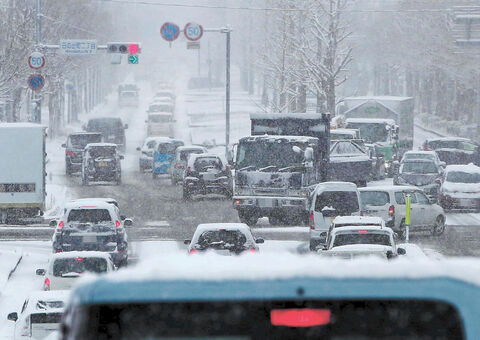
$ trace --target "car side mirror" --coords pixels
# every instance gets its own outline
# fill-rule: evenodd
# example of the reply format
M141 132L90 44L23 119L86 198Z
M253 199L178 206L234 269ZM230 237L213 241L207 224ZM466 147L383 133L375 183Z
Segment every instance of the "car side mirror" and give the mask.
M141 148L139 147L136 148L137 151L141 151Z
M122 215L121 214L120 218L123 222L126 218L126 216Z
M124 225L128 227L132 226L133 225L133 221L131 219L125 218L124 221Z
M124 155L119 155L119 159L122 160L124 159Z
M259 244L263 244L264 243L264 239L262 238L257 238L255 241L255 243Z
M184 244L187 245L189 245L191 242L191 240L186 239L185 241L184 239Z
M124 129L128 129L128 124L124 124Z
M56 227L57 225L57 221L56 220L52 220L49 222L49 226L52 227Z
M406 250L403 248L397 248L397 253L400 255L404 255L406 254Z
M36 275L40 276L44 276L45 274L45 269L37 269L36 271Z
M326 244L324 244L321 250L324 251L328 250L328 245Z
M62 148L66 148L66 143L64 143L62 144L61 145Z
M447 163L446 165L446 162L442 161L438 164L442 167L446 167Z
M15 321L15 323L18 319L18 313L16 312L12 312L14 313L9 313L7 317L8 320Z

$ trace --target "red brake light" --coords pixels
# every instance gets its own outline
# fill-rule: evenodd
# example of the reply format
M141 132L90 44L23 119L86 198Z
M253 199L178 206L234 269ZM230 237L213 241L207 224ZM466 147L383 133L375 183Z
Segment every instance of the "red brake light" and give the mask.
M251 248L250 251L251 253L255 253L256 251L256 249L255 248Z
M270 313L271 324L275 326L298 327L306 327L321 326L329 324L331 321L331 311L327 309L273 309Z
M79 262L83 261L83 258L79 257L74 259L76 260L75 261Z
M423 150L426 151L430 151L430 149L426 146L424 146Z
M121 223L117 220L116 219L115 224L117 228L120 227Z
M368 230L358 230L357 233L365 234L368 233Z
M313 210L310 214L310 229L313 230L315 229L314 220L314 213Z
M66 151L66 155L69 156L76 157L76 154L74 152L70 151Z
M395 213L395 206L393 205L392 204L389 208L388 212L390 216L393 216Z
M64 226L64 222L62 221L60 221L58 225L59 228L63 228Z
M49 278L45 278L44 285L44 290L50 290L50 282Z
M176 167L179 168L181 168L181 164L180 163L176 163Z
M191 254L195 254L196 252L196 250L194 249L192 249L188 252Z
M58 249L57 248L56 253L60 253L64 251L62 249Z
M187 173L190 173L191 169L191 168L189 165L187 168Z
M227 163L226 167L226 171L229 172L230 172L230 167Z

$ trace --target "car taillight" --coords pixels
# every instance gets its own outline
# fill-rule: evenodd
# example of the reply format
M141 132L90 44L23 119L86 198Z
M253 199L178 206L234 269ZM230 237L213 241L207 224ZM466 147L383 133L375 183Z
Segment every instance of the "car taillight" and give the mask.
M62 221L60 221L58 225L59 228L63 228L64 226L64 222Z
M195 254L196 252L196 250L194 249L192 249L188 252L191 254Z
M190 175L191 171L191 167L189 166L188 165L186 172L187 176Z
M116 220L115 223L115 224L117 228L121 226L121 225L120 221Z
M255 248L251 248L250 251L251 253L255 253L256 251L256 249Z
M423 151L430 151L430 150L426 145L423 149Z
M76 260L75 261L79 262L83 261L83 258L79 257L74 259Z
M389 208L388 212L390 216L394 216L395 214L395 206L393 205L392 204Z
M60 253L64 251L62 249L58 249L57 248L56 253Z
M50 282L49 278L46 278L44 282L44 290L50 290Z
M71 151L66 151L66 154L67 156L76 157L76 153L75 153Z
M310 229L313 230L315 229L314 220L314 213L313 210L310 214Z
M176 167L179 168L181 168L181 164L180 163L176 163Z
M326 325L331 322L331 311L327 309L307 309L275 309L271 310L270 314L271 324L274 326L299 327L310 327Z

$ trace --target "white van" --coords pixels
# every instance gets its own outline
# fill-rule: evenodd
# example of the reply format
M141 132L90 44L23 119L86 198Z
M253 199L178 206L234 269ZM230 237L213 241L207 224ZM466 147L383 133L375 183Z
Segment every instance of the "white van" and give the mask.
M335 217L340 216L359 216L361 213L361 206L360 195L356 185L349 182L324 182L317 185L310 197L310 250L316 250L321 245L325 243L330 226Z

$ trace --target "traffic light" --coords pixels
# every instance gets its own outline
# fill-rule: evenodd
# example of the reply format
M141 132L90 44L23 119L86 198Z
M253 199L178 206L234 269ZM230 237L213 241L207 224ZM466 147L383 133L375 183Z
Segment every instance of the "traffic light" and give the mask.
M135 54L140 53L140 47L139 43L122 43L114 42L116 43L111 42L113 43L107 43L107 53L116 53L127 54L125 53Z
M128 59L128 64L138 64L139 60L138 55L134 54L129 54Z

